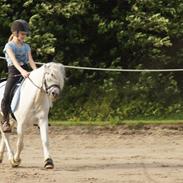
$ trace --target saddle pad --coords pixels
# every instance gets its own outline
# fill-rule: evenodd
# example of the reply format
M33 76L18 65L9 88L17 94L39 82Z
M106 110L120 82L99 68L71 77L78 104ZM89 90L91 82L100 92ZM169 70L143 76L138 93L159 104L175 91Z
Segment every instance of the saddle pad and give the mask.
M11 109L13 113L15 112L18 105L19 100L20 96L20 92L21 84L17 84L17 86L15 90L13 98L11 104ZM0 105L3 98L5 88L6 82L6 81L2 82L0 84Z
M13 113L15 112L18 105L20 96L20 90L21 92L20 88L21 90L21 84L17 84L16 89L14 90L16 90L13 97L11 104L11 109Z
M4 93L5 85L6 85L6 81L4 81L0 83L0 103L1 103ZM0 106L1 106L2 105L0 105Z

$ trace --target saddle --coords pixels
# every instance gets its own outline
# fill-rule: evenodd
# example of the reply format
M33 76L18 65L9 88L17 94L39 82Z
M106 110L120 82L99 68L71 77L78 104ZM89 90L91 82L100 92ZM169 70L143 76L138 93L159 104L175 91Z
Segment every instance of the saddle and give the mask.
M18 81L20 82L16 83L15 88L14 86L10 92L11 93L10 96L12 100L11 101L11 112L13 113L15 112L18 105L19 100L20 96L20 93L21 85L23 81ZM0 102L2 101L4 93L6 83L6 79L1 79L0 82Z

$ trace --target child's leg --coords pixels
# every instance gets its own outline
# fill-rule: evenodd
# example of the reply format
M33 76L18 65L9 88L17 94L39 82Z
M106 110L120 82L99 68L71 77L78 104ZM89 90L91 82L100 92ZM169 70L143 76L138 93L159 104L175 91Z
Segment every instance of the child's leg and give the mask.
M3 114L2 127L3 132L11 132L11 128L9 122L9 116L11 101L11 91L14 86L19 78L20 77L9 77L7 80L7 82L5 88L4 94L1 104L1 109Z

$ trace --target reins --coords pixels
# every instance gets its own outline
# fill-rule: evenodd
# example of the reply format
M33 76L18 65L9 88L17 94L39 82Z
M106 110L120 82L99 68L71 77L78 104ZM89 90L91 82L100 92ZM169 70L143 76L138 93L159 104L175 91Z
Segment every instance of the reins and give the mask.
M39 89L42 90L42 86L40 87L34 83L34 82L28 75L27 79L29 79L32 84ZM20 74L15 74L17 75L13 75L13 77L23 76Z
M34 82L28 75L27 80L28 78L30 82L37 88L41 90L44 88L42 86L40 87L34 83ZM13 75L13 77L23 76L20 74L15 74L17 75Z
M27 77L34 86L41 90L44 88L42 86L40 87L34 83L34 82L29 76Z
M27 80L28 78L30 82L37 88L42 91L43 91L48 94L48 90L52 87L58 87L56 88L60 89L60 86L56 84L55 84L48 86L45 79L45 74L47 73L44 73L44 74L41 87L36 84L35 83L28 75ZM17 77L22 75L20 74L16 74L16 75L11 76L13 77ZM43 85L45 85L45 90L43 89Z

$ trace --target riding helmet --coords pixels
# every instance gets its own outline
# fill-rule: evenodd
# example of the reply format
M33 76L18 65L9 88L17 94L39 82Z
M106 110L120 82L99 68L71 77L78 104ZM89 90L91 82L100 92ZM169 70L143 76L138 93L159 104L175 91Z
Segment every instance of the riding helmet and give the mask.
M11 28L11 32L14 33L12 32L17 32L17 33L21 31L24 32L26 32L28 35L30 31L29 30L29 25L28 24L25 20L19 19L17 20L16 20L12 23Z

